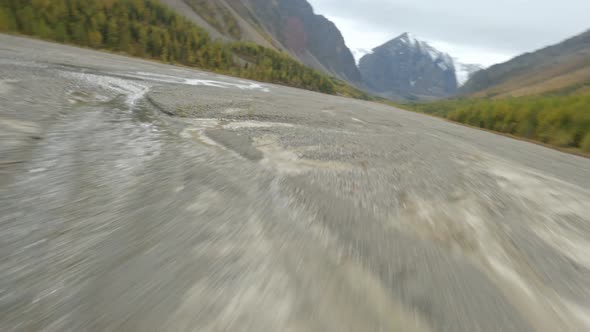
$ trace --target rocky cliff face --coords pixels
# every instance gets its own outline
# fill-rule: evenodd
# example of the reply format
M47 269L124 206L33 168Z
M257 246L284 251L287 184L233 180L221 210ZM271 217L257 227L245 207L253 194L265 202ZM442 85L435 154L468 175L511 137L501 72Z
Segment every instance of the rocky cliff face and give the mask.
M458 84L453 60L450 56L435 49L425 42L418 40L408 33L404 34L376 48L370 53L361 58L359 66L364 82L371 91L384 97L399 100L427 99L448 97L456 92Z
M311 5L305 0L278 0L274 1L264 0L242 0L250 7L260 23L283 45L298 58L307 64L320 70L324 70L348 81L354 83L360 83L361 77L352 54L345 44L342 34L334 24L323 16L315 14Z
M305 0L162 0L167 5L193 20L197 24L207 29L214 38L219 37L226 40L237 40L248 41L277 50L288 53L306 65L357 85L361 85L361 76L351 52L346 46L342 35L336 26L323 16L315 14L311 5Z

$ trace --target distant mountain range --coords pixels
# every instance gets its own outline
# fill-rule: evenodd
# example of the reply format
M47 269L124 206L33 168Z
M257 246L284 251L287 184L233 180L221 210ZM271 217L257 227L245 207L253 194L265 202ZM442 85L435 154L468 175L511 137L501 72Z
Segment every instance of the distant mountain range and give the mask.
M161 0L162 2L207 30L212 37L228 41L249 41L287 54L308 66L341 79L370 92L395 100L432 99L448 97L455 93L458 86L465 82L472 73L482 68L476 65L466 65L455 63L450 56L415 38L407 33L373 50L363 49L348 49L342 35L336 26L323 16L315 14L311 5L305 0Z
M325 17L315 14L307 0L159 0L207 30L212 38L228 41L248 41L287 54L306 65L352 84L369 92L398 101L441 99L457 95L490 96L519 96L568 89L588 88L590 80L590 30L556 45L517 57L505 63L496 65L484 70L481 65L460 63L449 55L436 49L431 45L407 33L401 35L373 49L349 49L337 27Z
M461 95L470 95L482 97L496 97L521 96L563 91L569 93L579 90L590 92L590 30L557 44L529 53L521 55L507 62L495 65L485 70L477 72L460 90Z

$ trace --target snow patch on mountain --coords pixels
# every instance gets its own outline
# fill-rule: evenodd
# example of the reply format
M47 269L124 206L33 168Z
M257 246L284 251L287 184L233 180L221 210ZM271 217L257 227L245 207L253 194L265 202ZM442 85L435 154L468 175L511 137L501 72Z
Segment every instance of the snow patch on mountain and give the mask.
M443 70L450 70L454 69L454 62L452 58L447 54L436 49L430 45L426 42L419 39L414 35L406 32L397 38L398 42L409 46L416 49L421 53L426 54Z
M438 67L445 71L452 70L455 72L458 85L459 87L466 83L469 78L477 71L484 69L483 65L475 64L464 64L452 58L449 54L439 51L426 42L421 40L411 33L404 33L393 41L397 41L397 45L401 45L413 48L417 50L421 53L426 54L435 62ZM399 52L396 47L392 47L389 52Z

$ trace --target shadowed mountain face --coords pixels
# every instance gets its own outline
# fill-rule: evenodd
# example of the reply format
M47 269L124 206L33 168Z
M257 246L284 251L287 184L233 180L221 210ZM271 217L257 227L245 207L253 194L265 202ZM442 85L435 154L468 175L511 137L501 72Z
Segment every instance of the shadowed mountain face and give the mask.
M406 33L374 49L372 53L366 55L360 60L359 67L366 85L373 92L387 98L401 100L443 98L455 93L457 89L457 81L454 63L450 56L435 49L426 43L416 39L411 35Z
M260 0L241 0L249 5L259 22L282 44L297 57L307 64L319 69L324 69L350 82L358 83L362 80L351 52L345 44L342 34L334 24L323 16L314 14L313 9L306 0L280 0L276 1Z
M163 0L166 4L190 18L192 14L196 13L198 17L193 17L193 22L208 29L212 36L232 40L250 41L268 47L288 53L306 65L357 85L361 85L361 76L351 52L347 47L339 30L332 22L320 15L315 14L311 5L305 0ZM191 9L191 13L186 13L187 5Z
M459 91L463 94L474 94L478 96L519 96L536 94L564 89L573 90L586 86L590 80L590 29L588 31L558 44L541 49L537 51L521 55L507 62L495 65L485 70L476 73Z

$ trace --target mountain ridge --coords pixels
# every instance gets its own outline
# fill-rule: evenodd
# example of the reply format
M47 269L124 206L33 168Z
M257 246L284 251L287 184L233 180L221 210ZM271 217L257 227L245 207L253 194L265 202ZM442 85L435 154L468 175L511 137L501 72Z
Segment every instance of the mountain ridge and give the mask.
M580 34L553 45L548 46L535 51L522 54L506 62L494 65L475 74L459 91L461 95L486 96L502 97L507 96L521 96L539 94L564 89L590 81L590 29Z

